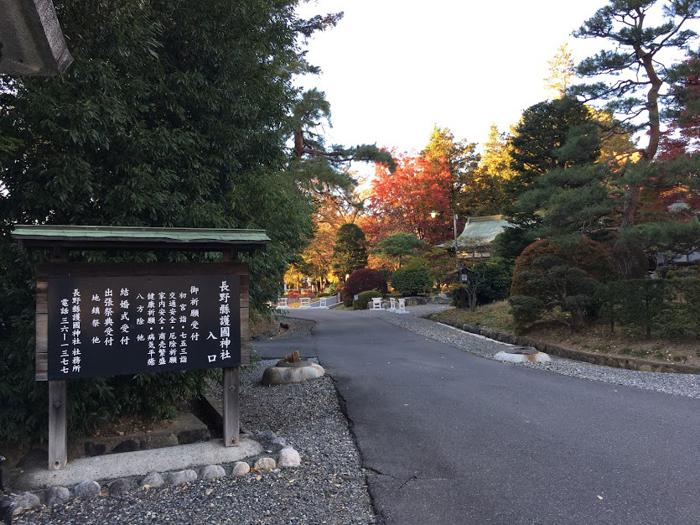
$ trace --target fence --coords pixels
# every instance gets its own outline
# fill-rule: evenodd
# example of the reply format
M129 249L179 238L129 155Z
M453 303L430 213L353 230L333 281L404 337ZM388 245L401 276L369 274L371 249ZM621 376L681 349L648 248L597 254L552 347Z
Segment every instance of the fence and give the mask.
M317 298L301 297L293 298L285 297L281 297L278 299L276 307L280 309L294 308L295 309L301 308L306 309L329 309L340 303L340 294Z

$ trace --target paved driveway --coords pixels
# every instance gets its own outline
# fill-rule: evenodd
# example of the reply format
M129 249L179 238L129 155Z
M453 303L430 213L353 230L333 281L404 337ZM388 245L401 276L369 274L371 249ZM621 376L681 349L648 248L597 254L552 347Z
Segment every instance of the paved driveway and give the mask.
M370 312L300 311L294 314L319 321L311 336L301 336L255 344L261 355L277 357L296 349L318 358L335 380L348 412L368 476L369 488L379 515L390 524L534 523L543 524L700 524L700 401L559 375L535 369L501 364L428 339L381 320Z

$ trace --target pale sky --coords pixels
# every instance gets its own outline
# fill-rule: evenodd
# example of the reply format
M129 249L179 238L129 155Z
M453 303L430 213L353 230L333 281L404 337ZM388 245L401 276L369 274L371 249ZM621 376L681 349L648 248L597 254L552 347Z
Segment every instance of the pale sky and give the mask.
M348 145L371 143L403 151L418 151L425 145L435 124L452 129L457 137L476 142L485 141L491 123L497 124L502 131L517 121L523 109L548 97L543 80L547 73L547 63L562 43L568 42L577 62L599 48L600 44L574 39L570 33L607 1L603 0L498 0L483 1L459 0L311 0L300 7L301 16L344 10L345 16L337 27L316 35L308 43L308 60L322 69L320 76L302 81L304 86L322 89L331 103L333 128L326 133L331 142Z

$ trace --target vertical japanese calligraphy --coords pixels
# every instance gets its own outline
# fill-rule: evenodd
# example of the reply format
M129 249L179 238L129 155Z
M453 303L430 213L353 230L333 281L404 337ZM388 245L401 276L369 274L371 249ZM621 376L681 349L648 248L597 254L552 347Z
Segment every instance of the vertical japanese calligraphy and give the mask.
M240 362L239 279L234 275L208 275L95 277L53 277L48 279L49 379L63 379L106 376L147 372L171 372L194 369L237 366Z

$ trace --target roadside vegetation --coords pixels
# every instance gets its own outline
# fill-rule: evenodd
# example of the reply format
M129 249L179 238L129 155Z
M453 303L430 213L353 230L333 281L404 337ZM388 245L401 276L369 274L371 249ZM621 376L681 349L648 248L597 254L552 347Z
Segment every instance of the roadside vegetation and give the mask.
M695 339L672 338L658 336L648 337L644 332L632 327L620 327L612 334L609 325L603 322L593 323L587 326L585 330L574 332L562 322L551 318L531 327L524 334L531 339L546 343L555 344L569 349L626 357L636 357L654 361L680 363L700 367L700 346ZM508 301L500 301L469 310L455 308L431 315L432 320L458 327L466 325L473 327L487 328L506 334L516 334L515 324Z

